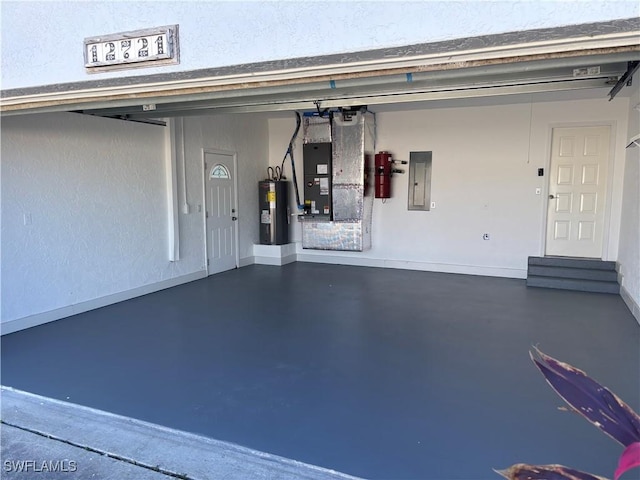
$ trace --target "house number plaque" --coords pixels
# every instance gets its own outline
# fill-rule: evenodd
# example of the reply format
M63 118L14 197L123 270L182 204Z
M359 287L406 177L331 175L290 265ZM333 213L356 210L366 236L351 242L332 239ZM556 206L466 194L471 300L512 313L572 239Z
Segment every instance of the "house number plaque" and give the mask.
M129 68L133 68L174 64L179 63L178 34L178 25L167 26L88 38L84 39L84 53L85 67L88 72L93 72Z

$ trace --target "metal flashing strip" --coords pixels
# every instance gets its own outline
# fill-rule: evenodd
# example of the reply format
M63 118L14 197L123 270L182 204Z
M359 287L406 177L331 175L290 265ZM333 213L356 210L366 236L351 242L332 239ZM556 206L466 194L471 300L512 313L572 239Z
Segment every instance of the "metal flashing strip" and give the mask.
M338 93L342 82L377 84L385 83L390 76L398 75L415 83L420 72L455 72L472 68L533 62L557 61L580 58L587 65L590 57L605 57L613 54L627 61L638 58L640 50L640 17L610 22L511 33L347 54L294 59L195 71L56 85L2 91L0 110L3 114L42 111L61 111L99 106L118 107L136 105L143 103L169 103L188 99L199 100L232 94L250 94L270 95L269 89L285 87L290 90L314 91L320 84Z
M527 61L543 61L575 56L574 51L563 53L525 54L502 58L481 58L479 53L475 59L469 58L464 61L452 54L442 63L415 60L403 62L404 66L395 65L391 68L378 69L366 68L359 70L357 65L351 65L348 70L343 66L326 67L321 71L313 69L282 72L275 72L250 76L250 82L245 76L219 77L194 81L173 81L162 83L104 87L91 89L63 91L2 98L0 112L5 113L22 110L31 110L43 107L63 106L56 111L69 109L64 107L76 108L99 101L118 102L122 105L165 102L186 96L196 99L205 98L212 94L220 94L229 91L236 91L243 95L248 91L255 92L270 87L288 87L302 85L307 86L315 82L324 83L352 80L375 81L391 75L405 75L409 73L434 72L465 69L484 66L512 64ZM640 52L640 46L634 45L580 52L581 56L628 53L628 58L636 58ZM592 63L586 58L582 58L582 64Z
M39 107L34 112L65 111L77 111L104 116L120 116L128 118L155 118L228 113L265 112L283 110L316 109L317 105L327 108L364 104L370 105L419 101L444 100L458 98L576 90L600 88L610 88L625 69L619 68L604 71L604 75L572 79L565 76L525 79L516 79L503 73L503 80L491 81L474 78L473 69L467 70L468 82L464 84L448 82L444 79L421 83L384 84L366 88L352 83L350 87L326 91L321 89L306 91L294 90L285 94L268 94L260 95L255 92L246 92L244 96L225 96L209 95L204 97L189 95L179 96L155 105L153 111L144 107L150 100L129 100L125 102L106 100L96 101L90 104L72 104L63 109L57 106Z
M366 105L372 106L385 104L458 99L497 96L594 89L603 89L603 97L611 86L601 79L583 79L585 80L501 86L491 86L419 92L399 92L381 95L366 95L338 96L321 101L321 108L327 108L348 107ZM315 100L307 99L302 99L286 101L271 101L266 98L262 101L248 102L230 105L219 105L204 107L182 106L167 105L167 109L156 115L166 117L223 114L252 113L301 110L314 110L316 106ZM128 114L128 118L149 118L148 114L142 112ZM109 114L106 109L104 115Z
M341 81L335 89L328 88L326 84L314 84L310 90L303 90L300 85L289 90L285 87L269 89L269 93L246 92L241 97L235 92L228 92L224 95L211 95L206 99L193 100L191 96L180 97L174 101L155 104L152 112L145 110L144 105L118 106L109 103L102 109L95 105L91 112L100 115L128 115L132 117L169 116L176 116L186 112L197 111L201 114L213 113L238 107L273 105L275 106L294 103L305 103L304 109L313 108L310 103L327 108L327 102L339 101L343 99L383 97L454 91L475 90L483 88L551 85L550 89L555 91L557 82L565 82L568 88L582 89L586 80L591 80L590 85L597 87L611 86L626 69L626 62L604 64L598 68L599 74L576 77L573 73L573 62L568 62L560 68L542 70L540 67L534 67L529 63L480 67L460 71L424 72L413 75L410 84L403 75L396 75L380 78L377 84L352 80Z

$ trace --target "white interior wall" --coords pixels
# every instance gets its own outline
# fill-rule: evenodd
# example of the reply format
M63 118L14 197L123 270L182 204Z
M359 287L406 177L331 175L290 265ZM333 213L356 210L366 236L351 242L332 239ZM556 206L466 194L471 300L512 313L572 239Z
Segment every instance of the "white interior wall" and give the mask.
M393 112L385 111L377 114L377 151L388 150L398 159L408 160L410 151L428 150L433 152L431 200L436 202L436 208L428 212L407 210L407 175L395 175L392 180L392 198L383 203L377 198L374 204L372 249L363 253L308 250L298 249L298 259L307 260L525 278L527 256L544 254L543 234L546 217L546 197L551 131L553 126L584 124L611 124L614 158L610 172L612 190L606 259L617 260L622 192L622 177L628 108L628 99L621 97L609 102L605 99L504 104L500 105L429 109ZM272 118L269 122L270 140L270 164L279 164L294 126L292 118ZM298 141L296 161L298 174L302 175L302 148ZM292 239L301 242L300 225L294 223ZM545 167L545 177L537 177L537 170ZM482 240L483 233L490 233L490 241ZM534 194L537 187L542 189L541 195Z
M236 152L239 166L239 237L241 265L253 262L253 244L258 241L257 182L264 177L266 164L279 165L294 127L294 116L267 119L262 115L234 115L184 118L184 171L180 138L176 138L178 197L182 200L184 180L189 213L184 213L179 200L180 261L169 262L168 253L164 134L162 127L70 114L50 114L3 118L2 133L2 326L30 318L37 324L205 275L203 216L202 148ZM537 167L547 168L551 129L555 125L608 123L614 126L611 213L607 258L617 260L619 244L624 287L634 299L638 294L638 163L633 149L625 150L628 120L637 127L628 98L621 97L609 103L605 99L508 104L378 113L378 150L389 150L397 159L406 159L411 150L433 150L432 198L437 207L430 212L406 211L407 176L393 178L393 199L374 203L373 250L357 253L297 250L300 259L307 260L519 277L524 277L527 255L543 255L546 177L536 177ZM303 173L301 141L295 149L300 188ZM292 223L292 240L300 242L300 225ZM484 232L491 234L490 241L481 240ZM542 187L542 196L535 195L535 187Z
M238 191L239 253L241 266L253 262L253 246L259 239L257 215L258 207L258 182L265 175L268 158L268 134L267 119L262 115L248 115L233 115L197 117L184 117L185 144L187 172L187 201L189 205L189 214L180 213L180 229L181 255L185 252L187 261L194 262L200 269L205 269L203 216L201 207L204 203L203 192L203 170L202 163L203 149L219 150L237 154L238 170ZM179 194L182 199L182 186L179 186Z
M165 134L163 127L65 113L56 114L20 116L3 119L1 160L2 176L2 332L7 333L198 278L206 275L203 218L197 206L203 204L203 185L202 152L204 147L237 153L239 170L239 251L243 263L252 263L253 244L258 240L257 209L257 183L266 167L268 152L267 120L261 116L190 117L184 120L186 177L182 155L182 128L178 128L176 142L178 197L183 199L185 178L189 213L185 214L179 201L179 230L180 260L169 262ZM26 214L32 223L24 226Z
M164 280L174 275L168 259L163 133L164 128L68 113L3 118L1 156L2 178L2 322L8 321L65 307Z
M349 52L524 30L634 17L638 15L637 1L633 0L611 1L603 0L531 2L527 0L454 2L448 1L331 1L327 2L283 1L150 2L146 1L127 1L126 6L109 1L74 2L62 1L20 1L3 0L0 4L1 63L2 89L10 89L31 86L122 77L122 71L89 74L84 71L83 38L166 25L180 24L180 65L129 70L126 76L134 76L183 71L289 58Z
M619 272L622 278L621 294L639 322L640 322L640 147L635 146L626 149L626 157L623 182L624 186L622 204L622 221L620 231L619 254ZM633 94L630 98L628 116L629 125L627 139L640 134L640 80L637 73L633 80Z

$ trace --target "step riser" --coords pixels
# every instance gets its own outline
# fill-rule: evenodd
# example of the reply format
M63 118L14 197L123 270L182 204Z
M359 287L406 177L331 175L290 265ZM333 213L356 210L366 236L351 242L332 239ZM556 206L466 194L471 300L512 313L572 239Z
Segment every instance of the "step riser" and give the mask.
M527 278L527 286L533 287L559 289L598 293L619 294L619 286L617 283L609 282L599 282L591 280L580 280L559 278L547 277L539 277L533 276Z
M575 268L555 267L530 265L528 271L528 276L538 276L575 279L594 280L606 282L617 282L617 272L615 271Z
M528 257L528 263L527 286L533 287L613 294L619 294L618 276L615 262L592 259L557 257Z
M615 262L590 259L576 259L556 257L528 257L528 266L539 266L556 267L580 269L614 271L616 270L616 266Z

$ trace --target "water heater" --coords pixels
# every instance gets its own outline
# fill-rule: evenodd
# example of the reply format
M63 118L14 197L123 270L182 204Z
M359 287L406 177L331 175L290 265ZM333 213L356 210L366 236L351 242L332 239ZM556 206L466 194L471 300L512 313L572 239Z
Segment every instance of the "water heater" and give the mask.
M289 243L288 189L289 185L287 181L264 180L259 182L259 203L260 225L260 243L264 245L280 245Z

